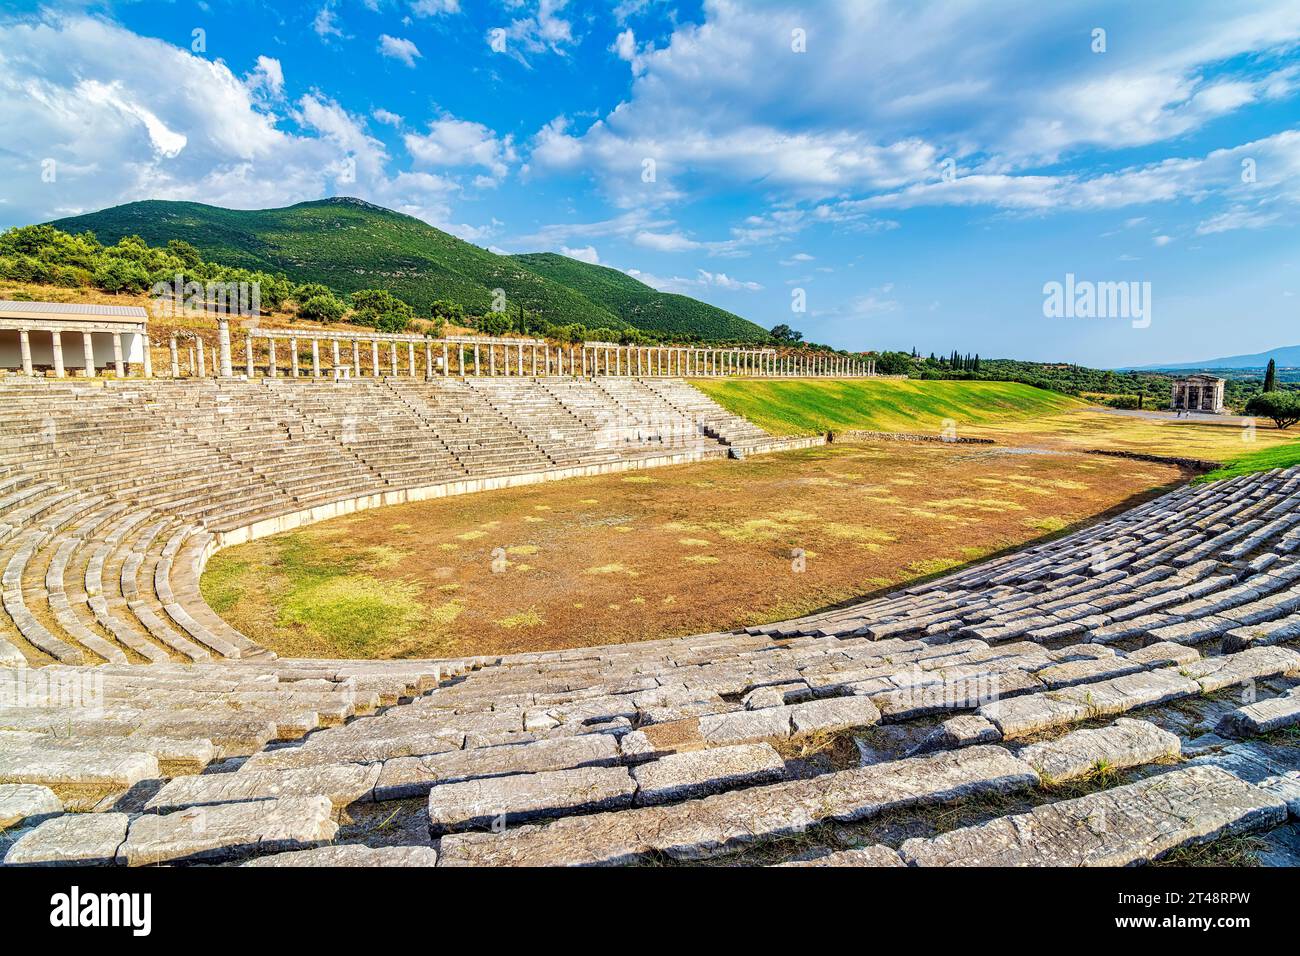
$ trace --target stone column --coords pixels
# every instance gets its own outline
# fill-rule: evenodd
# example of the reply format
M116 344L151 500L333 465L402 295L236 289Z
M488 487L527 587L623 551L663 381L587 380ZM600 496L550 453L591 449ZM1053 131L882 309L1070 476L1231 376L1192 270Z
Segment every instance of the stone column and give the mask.
M233 374L229 320L223 317L218 319L219 375L224 378L232 378Z
M426 368L425 375L426 380L432 379L434 375L433 366L432 343L426 340L425 345L425 364Z
M85 366L83 370L84 377L93 378L96 373L94 354L93 338L92 333L83 331L82 336L83 358ZM175 342L173 337L172 347L173 351L173 365L175 365Z
M178 379L180 375L179 357L177 336L174 332L170 337L169 345L170 349L171 367L171 374L173 379Z
M126 370L123 353L121 333L113 333L114 359L115 371L118 378L125 378L126 374ZM25 364L26 373L31 375L30 362L30 353Z
M473 349L473 360L474 374L476 377L480 375L480 348L479 343L475 342Z
M396 343L389 341L389 362L392 377L397 377L399 372L399 364Z
M61 378L65 377L65 373L62 348L61 333L59 330L51 330L51 341L52 357L54 373L56 378Z
M581 350L582 352L582 373L583 377L586 377L588 372L588 364L587 349L584 345Z
M289 346L291 354L290 359L290 370L291 378L296 379L299 375L299 357L298 340L294 337L289 338Z
M143 373L146 378L153 378L152 356L151 353L152 347L152 343L147 335L142 335L143 343Z
M312 372L313 378L321 378L321 371L319 341L315 338L311 339L312 363L313 370Z
M29 330L25 329L19 329L19 339L22 370L24 375L29 376L33 375L33 368Z
M331 340L332 366L336 378L341 364L340 349L339 339L333 337Z
M449 377L449 355L448 344L444 341L441 346L442 350L443 376L445 377Z
M206 369L205 346L204 340L200 337L196 337L196 341L198 358L198 373L199 377L206 377Z
M355 339L351 341L353 374L355 377L360 378L361 376L360 341Z
M245 340L245 355L246 373L248 378L252 379L255 373L254 366L253 343L252 334L246 333Z
M416 360L414 343L408 341L408 369L410 377L414 378L416 375Z
M371 346L372 370L375 378L381 378L381 368L379 343L377 339L371 339Z

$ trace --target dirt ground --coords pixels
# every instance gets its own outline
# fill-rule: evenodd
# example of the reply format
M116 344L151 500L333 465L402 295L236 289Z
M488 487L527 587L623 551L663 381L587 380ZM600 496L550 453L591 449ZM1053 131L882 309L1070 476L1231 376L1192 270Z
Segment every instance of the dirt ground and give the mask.
M224 551L214 557L202 582L205 596L234 626L285 656L447 656L524 651L651 639L768 622L803 614L946 570L1066 529L1174 485L1189 476L1174 466L1058 451L1000 447L879 442L835 445L794 452L573 480L364 512Z

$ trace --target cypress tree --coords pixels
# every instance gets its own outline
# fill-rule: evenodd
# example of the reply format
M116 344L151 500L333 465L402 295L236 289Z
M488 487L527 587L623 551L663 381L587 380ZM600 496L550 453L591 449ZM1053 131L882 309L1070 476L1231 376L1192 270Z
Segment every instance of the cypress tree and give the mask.
M1263 389L1264 392L1271 392L1276 390L1276 364L1274 359L1270 358L1264 378Z

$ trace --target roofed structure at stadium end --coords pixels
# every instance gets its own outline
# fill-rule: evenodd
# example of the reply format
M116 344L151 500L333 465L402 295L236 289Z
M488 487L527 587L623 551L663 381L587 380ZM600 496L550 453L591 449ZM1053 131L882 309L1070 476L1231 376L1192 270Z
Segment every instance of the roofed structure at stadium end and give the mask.
M1171 407L1176 411L1192 411L1215 414L1224 414L1224 403L1225 379L1205 374L1196 374L1175 380L1172 384Z
M0 300L0 369L15 370L29 376L50 373L59 378L73 373L92 377L97 370L113 366L118 376L125 376L132 365L142 366L146 375L151 373L147 334L147 311L141 307L91 304Z

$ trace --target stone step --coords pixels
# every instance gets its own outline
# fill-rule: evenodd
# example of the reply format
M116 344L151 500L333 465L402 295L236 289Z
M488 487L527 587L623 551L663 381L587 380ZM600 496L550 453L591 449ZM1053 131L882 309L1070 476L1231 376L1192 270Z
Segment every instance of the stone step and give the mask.
M165 814L148 813L132 819L125 840L116 852L116 863L135 866L163 863L224 861L253 853L279 852L307 848L332 840L338 828L334 820L334 808L328 796L290 797L196 807Z
M1295 688L1277 697L1258 701L1239 708L1225 715L1216 726L1216 732L1222 736L1243 738L1262 735L1280 729L1300 725L1300 688Z
M348 844L285 852L262 856L244 863L243 867L336 867L359 868L398 867L434 867L438 857L436 849L430 846L393 846L373 848L358 844Z
M28 784L0 784L0 831L26 820L63 812L63 805L57 795L47 787Z
M371 799L380 768L375 765L348 764L342 766L287 770L213 773L175 778L164 785L145 805L145 809L165 812L186 807L276 799L287 797L311 797L321 795L328 797L336 810L355 802Z
M1278 825L1287 818L1286 802L1216 767L1188 767L1072 800L1037 807L1027 813L1000 817L981 825L959 829L930 839L910 839L901 844L900 855L910 866L1124 866L1155 860L1175 848Z
M1179 756L1181 752L1181 738L1147 721L1122 718L1106 728L1077 730L1053 740L1029 745L1020 749L1017 755L1039 773L1045 784L1057 784L1095 773L1117 771Z
M811 778L750 788L667 805L564 818L545 825L526 826L488 834L455 834L442 837L440 865L606 865L635 863L659 852L677 860L703 859L753 842L802 832L822 822L862 820L898 809L1011 792L1036 786L1039 776L1026 764L997 746L979 746L953 752L906 759Z
M564 770L586 767L609 767L619 763L619 747L614 737L602 734L587 734L521 744L511 744L467 750L454 750L430 755L396 757L385 761L374 790L375 800L391 800L425 795L432 788L469 779Z
M704 750L673 754L635 766L631 772L638 789L634 798L637 805L646 806L707 795L739 787L772 783L783 779L786 774L785 762L770 744L763 743L710 748Z
M431 787L428 800L431 833L438 834L474 828L510 826L516 823L542 818L607 810L631 805L637 787L629 772L623 767L585 767L573 769L474 779Z

